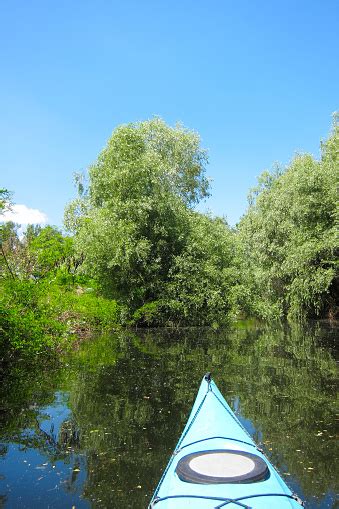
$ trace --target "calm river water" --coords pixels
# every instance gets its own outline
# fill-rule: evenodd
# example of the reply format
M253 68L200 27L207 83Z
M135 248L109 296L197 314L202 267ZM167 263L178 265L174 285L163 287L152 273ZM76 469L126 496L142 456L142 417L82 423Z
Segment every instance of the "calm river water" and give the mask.
M336 437L336 384L335 339L338 335L338 327L323 323L301 328L268 329L238 324L233 330L215 333L208 330L125 332L94 339L83 344L79 351L58 363L50 364L39 361L29 364L23 360L1 368L0 421L0 508L58 508L62 509L117 508L145 509L147 504L188 417L200 380L206 371L210 371L222 392L247 429L260 444L291 488L305 500L307 508L337 508L336 495L338 491L338 453Z

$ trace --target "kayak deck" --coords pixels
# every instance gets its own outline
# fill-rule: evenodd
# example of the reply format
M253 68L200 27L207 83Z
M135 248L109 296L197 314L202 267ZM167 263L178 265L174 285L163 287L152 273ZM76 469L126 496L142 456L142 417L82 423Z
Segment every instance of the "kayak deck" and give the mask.
M152 498L149 509L182 509L186 508L205 509L233 508L237 507L263 509L267 508L296 509L302 505L301 500L293 494L241 424L221 394L208 373L203 379L188 421Z

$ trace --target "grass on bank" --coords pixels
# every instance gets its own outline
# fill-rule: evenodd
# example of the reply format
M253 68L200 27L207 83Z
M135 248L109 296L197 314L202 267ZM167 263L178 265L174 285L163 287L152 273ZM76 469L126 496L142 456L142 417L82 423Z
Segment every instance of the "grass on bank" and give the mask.
M69 286L63 287L50 281L33 282L35 281L6 280L1 282L0 319L0 349L5 352L15 352L29 355L64 350L96 331L111 330L115 328L120 321L121 308L115 300L109 300L99 295L95 289L76 286Z

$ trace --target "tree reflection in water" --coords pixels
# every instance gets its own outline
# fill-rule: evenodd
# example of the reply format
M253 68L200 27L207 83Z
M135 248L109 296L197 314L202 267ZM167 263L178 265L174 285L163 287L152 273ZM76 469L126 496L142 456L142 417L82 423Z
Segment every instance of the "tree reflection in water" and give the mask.
M221 390L256 441L261 442L267 454L284 476L287 482L307 500L309 507L334 507L334 496L338 474L335 470L337 454L335 438L336 376L333 341L337 329L315 324L308 327L263 328L250 326L239 326L230 331L214 332L202 329L173 331L122 332L114 336L99 338L87 343L63 365L36 372L30 368L28 380L24 369L14 368L7 373L6 383L9 388L1 401L3 410L3 443L17 442L23 447L36 449L51 462L63 464L67 475L63 477L62 491L81 497L94 508L125 507L138 509L145 507L185 423L202 376L207 371L211 371ZM68 414L56 428L41 427L45 407L53 404L56 390L68 396L61 404L68 408ZM21 387L16 398L12 393L13 387ZM78 478L86 468L86 477ZM2 494L7 495L0 482ZM6 450L3 457L6 462Z

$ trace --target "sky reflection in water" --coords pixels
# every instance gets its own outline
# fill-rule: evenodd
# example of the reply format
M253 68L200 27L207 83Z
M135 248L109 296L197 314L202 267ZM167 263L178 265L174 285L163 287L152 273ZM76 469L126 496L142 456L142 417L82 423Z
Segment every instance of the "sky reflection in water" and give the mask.
M210 371L224 395L255 440L262 444L271 461L280 471L291 488L306 500L308 508L334 508L338 476L337 464L335 399L336 393L336 369L334 345L338 329L327 324L312 324L307 329L293 328L274 329L240 326L230 331L214 333L208 330L125 332L87 342L79 351L61 363L45 366L21 362L3 368L0 425L0 508L131 508L140 509L145 508L188 417L201 378L206 371Z

